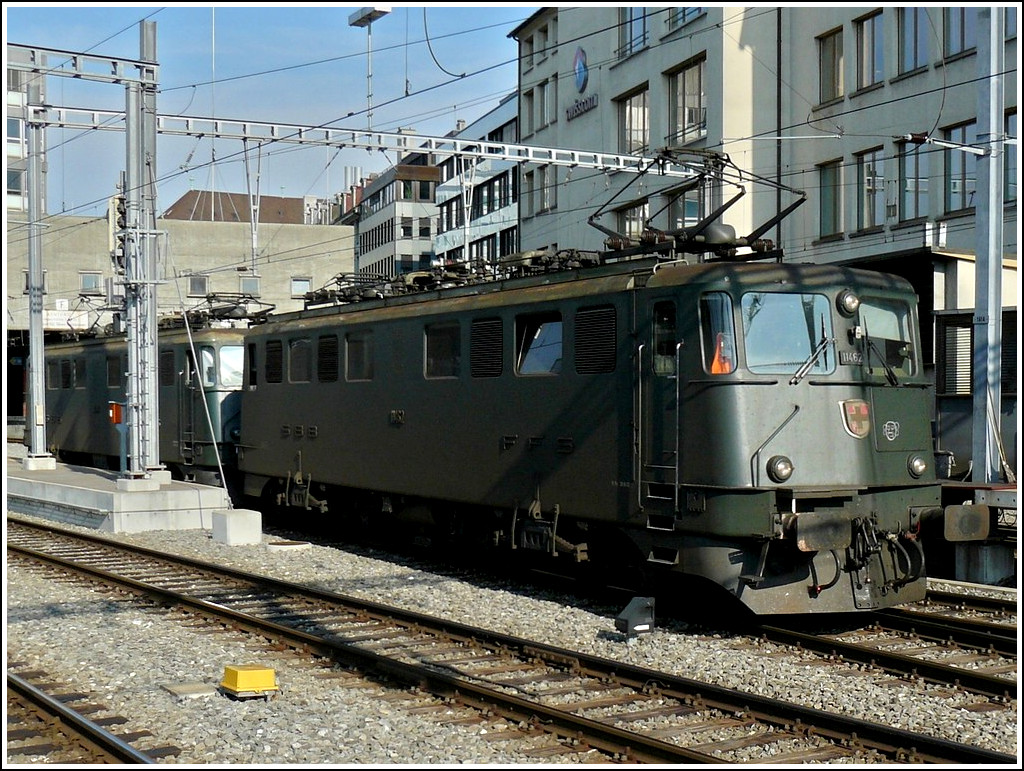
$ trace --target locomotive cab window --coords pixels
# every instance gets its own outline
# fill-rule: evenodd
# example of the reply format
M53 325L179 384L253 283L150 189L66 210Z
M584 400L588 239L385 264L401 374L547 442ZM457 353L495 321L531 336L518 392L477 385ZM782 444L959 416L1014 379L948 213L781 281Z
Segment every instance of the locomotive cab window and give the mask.
M244 357L244 350L242 345L226 345L219 348L220 385L227 387L237 387L242 386Z
M460 328L458 323L448 322L428 326L425 331L425 377L432 378L459 377L460 372L461 359L460 336Z
M653 308L652 331L653 359L653 369L655 374L672 376L676 373L676 347L677 343L676 322L676 307L674 302L666 301L656 303Z
M371 332L360 332L346 334L346 380L351 381L365 381L372 380L374 375L373 360L373 338Z
M60 366L59 361L48 361L47 364L46 384L48 389L55 390L60 388Z
M704 365L709 373L715 375L732 373L736 366L735 333L733 318L733 304L730 296L722 292L705 293L700 300L701 333Z
M289 341L289 382L296 383L303 383L312 381L312 355L311 342L309 338L297 338Z
M751 372L761 374L793 375L806 366L806 372L820 375L834 372L836 364L835 347L830 344L834 337L830 302L826 296L818 294L753 292L743 295L741 307L746 365Z
M557 374L561 371L563 342L561 314L555 312L524 315L516 318L516 370L518 374L530 375L537 374Z
M122 382L122 373L124 370L120 356L110 356L106 358L107 388L117 388L121 386Z
M913 321L911 308L905 302L887 299L864 297L860 306L860 324L862 328L864 347L864 365L870 375L892 379L892 376L911 376L916 374L917 366L913 346Z
M211 387L216 384L217 376L215 354L213 348L209 346L202 346L200 349L200 356L201 368L199 371L200 377L200 381L203 387Z
M176 377L175 366L175 354L173 350L165 350L160 352L159 357L159 368L158 373L160 386L174 386Z

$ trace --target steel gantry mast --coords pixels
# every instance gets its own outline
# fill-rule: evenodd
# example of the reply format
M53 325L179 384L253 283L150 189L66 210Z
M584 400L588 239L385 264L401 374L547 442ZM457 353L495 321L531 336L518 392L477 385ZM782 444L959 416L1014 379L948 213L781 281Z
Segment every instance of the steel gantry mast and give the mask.
M127 400L125 412L128 426L127 468L117 485L125 489L150 489L171 478L158 462L159 432L156 381L156 316L155 287L157 282L155 237L156 209L155 179L156 159L156 95L158 80L155 22L140 22L140 60L122 59L58 50L9 45L7 50L18 49L23 56L9 56L8 68L28 72L38 77L54 76L124 85L127 103L122 120L126 138L125 212L123 261L115 269L124 290L124 311L128 344ZM37 270L30 270L30 346L31 376L29 397L32 420L30 457L45 458L45 401L42 365L44 358L42 335L31 335L32 328L42 329L41 281L42 277L41 246L29 250L36 256ZM30 89L26 119L31 141L30 167L37 167L42 151L41 131L52 124L47 106L39 103L39 88ZM31 234L37 234L43 209L35 205L30 213ZM41 180L33 174L33 189L28 191L30 203L41 193ZM40 285L34 294L31 285L37 272Z
M129 353L127 379L128 468L119 486L151 487L171 478L158 461L159 432L156 378L156 286L159 282L156 254L156 134L240 140L244 143L310 145L461 157L470 160L499 160L535 164L692 179L703 174L699 166L682 163L668 155L641 156L448 137L216 118L158 115L155 107L158 82L155 22L140 22L140 60L123 59L8 43L8 67L42 77L48 75L124 85L127 105L123 111L28 104L25 119L31 135L39 136L37 155L42 153L42 131L46 128L122 131L126 133L126 167L124 191L125 224L116 234L123 245L123 260L115 260L116 282L124 286L124 306ZM30 334L30 361L42 363L42 280L33 295L33 272L30 268L30 331L38 326L40 340ZM30 371L29 397L31 416L45 414L44 375L40 368ZM43 209L40 205L30 217L30 262L38 262L38 274L43 275L38 230ZM30 457L45 460L45 423L33 418ZM41 179L31 185L41 190Z

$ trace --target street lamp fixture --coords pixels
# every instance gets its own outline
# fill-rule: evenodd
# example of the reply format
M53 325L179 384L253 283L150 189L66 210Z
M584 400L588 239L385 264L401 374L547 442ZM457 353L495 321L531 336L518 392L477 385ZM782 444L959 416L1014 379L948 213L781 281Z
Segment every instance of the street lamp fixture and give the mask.
M367 31L367 117L368 133L372 128L372 23L390 13L391 9L388 5L361 8L350 15L348 21L350 27L365 27Z

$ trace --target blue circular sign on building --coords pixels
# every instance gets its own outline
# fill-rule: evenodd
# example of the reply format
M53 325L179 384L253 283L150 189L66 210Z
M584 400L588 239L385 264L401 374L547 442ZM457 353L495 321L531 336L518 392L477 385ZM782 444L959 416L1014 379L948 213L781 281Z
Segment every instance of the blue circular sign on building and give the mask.
M587 67L585 51L581 48L577 48L574 58L573 65L573 70L575 77L575 84L578 92L582 93L586 88L588 81L589 72Z

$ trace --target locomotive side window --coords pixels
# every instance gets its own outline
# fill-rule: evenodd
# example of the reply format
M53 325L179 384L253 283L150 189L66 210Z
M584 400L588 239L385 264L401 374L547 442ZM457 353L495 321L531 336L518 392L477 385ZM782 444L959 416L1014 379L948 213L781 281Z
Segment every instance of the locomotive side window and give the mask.
M248 343L246 347L247 349L246 353L248 372L248 386L252 388L258 385L258 371L256 354L257 346L253 343Z
M374 375L373 360L373 338L371 332L362 332L360 333L350 333L346 335L346 380L351 381L363 381L372 380Z
M312 378L312 358L311 341L308 337L289 340L289 382L295 383L310 382Z
M110 356L106 358L106 369L107 375L106 380L108 388L117 388L121 386L122 371L121 360L119 356Z
M60 381L62 389L70 389L72 386L72 379L73 377L72 362L66 359L60 361Z
M653 310L652 336L653 350L653 366L655 374L664 375L674 375L676 371L676 354L675 350L677 342L676 325L676 307L674 302L664 301L655 304Z
M590 308L582 308L577 311L575 318L575 369L578 374L600 374L614 372L616 364L616 314L613 305Z
M201 367L199 371L202 386L207 387L214 386L216 382L216 374L215 357L213 348L208 346L203 346L200 350L200 355Z
M238 387L242 385L244 356L242 345L226 345L219 348L220 381L223 386L230 387Z
M705 293L700 300L701 331L704 361L706 370L711 374L728 374L734 371L736 366L735 337L732 298L723 292Z
M47 364L47 371L46 380L47 388L55 390L60 388L60 366L59 361L49 361Z
M267 340L265 347L265 379L267 383L281 383L283 378L283 344L281 340Z
M458 322L447 322L428 326L425 331L425 377L430 378L458 377L460 373L461 354L460 335L460 328Z
M745 293L741 302L745 351L747 368L752 372L762 374L793 374L805 365L809 367L807 372L822 374L834 372L836 364L835 350L822 342L834 339L830 302L827 297L819 294L769 293Z
M905 302L879 298L862 298L860 309L860 318L867 347L864 358L866 366L877 375L878 371L873 368L889 368L897 375L908 376L916 374L916 358L913 354L913 321L910 308Z
M520 315L516 320L516 370L518 374L558 374L561 370L563 344L562 339L562 322L560 312Z
M470 352L471 377L475 378L484 377L499 377L503 371L502 341L503 335L503 321L499 318L491 319L473 319L471 327Z
M339 374L339 341L337 335L323 335L318 337L317 346L317 378L319 382L337 382Z
M82 389L86 388L86 361L82 358L75 358L74 363L75 374L74 381L74 387L77 389Z
M175 382L175 354L173 350L165 350L160 352L159 356L158 373L160 386L173 386Z

